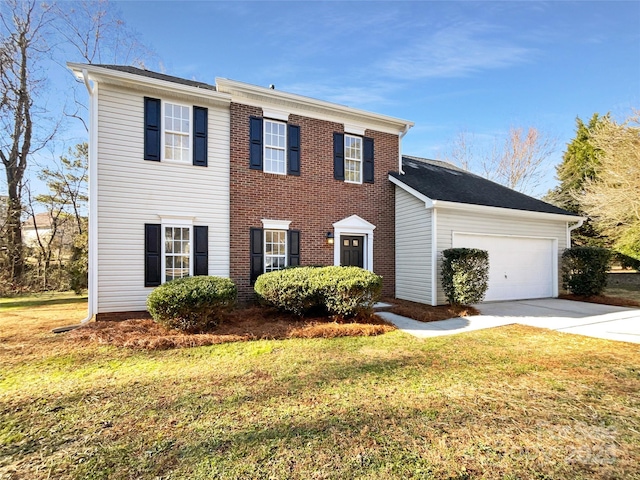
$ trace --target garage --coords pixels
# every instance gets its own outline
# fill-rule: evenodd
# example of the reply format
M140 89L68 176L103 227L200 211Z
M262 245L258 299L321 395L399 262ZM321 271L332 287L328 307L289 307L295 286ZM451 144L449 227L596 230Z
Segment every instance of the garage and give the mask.
M581 225L584 218L471 173L446 162L415 157L403 156L403 172L390 172L389 178L395 187L396 266L395 273L396 298L434 305L443 305L449 303L442 285L442 266L443 252L451 248L478 248L489 252L489 283L485 301L498 301L557 297L560 292L560 263L562 251L571 246L571 231Z
M489 251L489 286L486 294L485 301L543 298L553 297L556 290L557 272L555 267L557 260L557 249L555 239L528 237L472 234L453 232L453 248L475 248Z

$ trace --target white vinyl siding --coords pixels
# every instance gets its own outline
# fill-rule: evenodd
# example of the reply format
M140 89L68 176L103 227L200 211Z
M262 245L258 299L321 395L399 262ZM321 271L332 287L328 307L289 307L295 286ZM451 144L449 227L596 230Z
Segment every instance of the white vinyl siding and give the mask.
M558 260L566 246L566 222L556 220L554 221L529 218L525 216L519 218L517 212L512 216L501 216L482 213L453 210L437 209L437 233L438 273L441 267L442 251L453 246L453 233L458 232L523 237L557 239ZM442 290L440 279L438 277L438 304L446 304L446 298Z
M144 287L144 223L161 224L161 215L182 215L189 218L193 225L207 225L209 229L209 275L229 276L229 139L230 117L228 106L219 105L202 98L174 98L154 92L127 90L101 83L98 92L98 170L97 174L98 184L98 203L98 298L97 313L146 310L146 297L153 289ZM143 160L144 137L143 100L144 95L160 98L164 101L208 107L208 168L198 167L187 163L165 162L152 162Z
M431 281L432 263L431 246L432 216L431 211L426 209L424 202L419 200L401 188L395 187L396 248L396 298L427 304L431 303Z

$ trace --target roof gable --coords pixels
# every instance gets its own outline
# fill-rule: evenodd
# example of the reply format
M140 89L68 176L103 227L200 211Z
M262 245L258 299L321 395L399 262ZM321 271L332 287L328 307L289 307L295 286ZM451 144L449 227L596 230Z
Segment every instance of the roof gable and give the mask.
M447 162L425 159L417 157L403 156L402 161L404 173L390 172L390 176L407 186L432 200L526 211L578 217L577 215L543 201L521 193L471 173Z

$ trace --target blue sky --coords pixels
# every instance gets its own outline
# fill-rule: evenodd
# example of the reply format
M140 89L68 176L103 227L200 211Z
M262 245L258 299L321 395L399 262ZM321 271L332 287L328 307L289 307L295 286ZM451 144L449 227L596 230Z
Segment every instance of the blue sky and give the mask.
M118 2L124 20L138 31L141 41L156 52L160 64L150 64L174 75L211 82L218 76L276 88L414 121L416 125L404 139L403 153L435 158L445 155L458 131L465 130L483 142L504 134L512 126L533 126L558 139L558 148L547 171L546 189L554 185L554 165L559 163L566 143L573 137L576 117L588 119L595 111L625 118L633 106L640 107L640 2L358 2Z
M219 76L309 96L414 121L416 125L403 140L403 153L434 158L444 158L458 132L465 130L480 144L489 144L506 133L511 126L534 127L557 139L557 149L546 169L546 180L536 194L542 194L555 185L555 165L560 162L565 145L574 137L576 116L586 120L595 112L610 112L617 118L625 118L633 107L640 108L640 1L626 2L491 2L363 1L251 2L163 2L115 1L121 17L157 55L147 63L148 68L178 76L212 83ZM68 75L59 71L50 75L53 91L57 76Z

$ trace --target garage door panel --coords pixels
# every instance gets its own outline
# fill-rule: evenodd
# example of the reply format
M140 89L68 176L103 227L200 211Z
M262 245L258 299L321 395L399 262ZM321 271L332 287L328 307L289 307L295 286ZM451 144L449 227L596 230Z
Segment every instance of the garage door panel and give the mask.
M553 297L554 293L554 272L553 263L555 259L553 239L481 235L475 234L454 234L453 243L454 248L477 248L489 251L489 286L485 299L487 301Z

